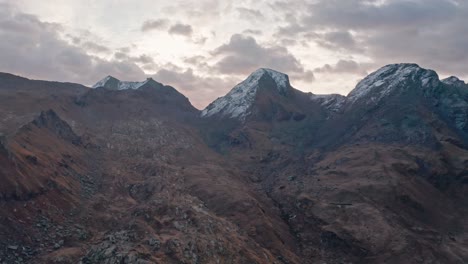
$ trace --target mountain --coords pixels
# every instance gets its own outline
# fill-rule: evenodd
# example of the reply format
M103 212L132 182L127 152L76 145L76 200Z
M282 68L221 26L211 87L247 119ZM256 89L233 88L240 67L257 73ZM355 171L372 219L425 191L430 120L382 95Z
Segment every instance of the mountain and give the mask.
M344 101L342 114L335 116L335 122L328 122L319 136L323 140L320 144L330 146L349 141L355 142L372 140L389 143L394 142L416 143L436 147L439 143L438 137L441 133L448 136L455 133L459 137L466 138L466 124L464 117L467 109L467 90L464 86L448 84L439 80L438 75L434 71L421 68L415 64L395 64L383 67L365 78L351 91Z
M0 115L2 118L2 122L0 122L0 133L7 135L16 131L17 129L33 120L41 111L46 111L50 109L54 109L60 114L73 103L74 99L79 95L90 89L80 84L53 82L49 81L33 80L5 73L0 73Z
M438 76L434 71L421 68L416 64L395 64L391 65L388 65L371 74L358 83L355 89L352 90L347 97L348 103L353 103L365 100L367 104L372 103L377 103L383 98L397 92L402 92L415 86L417 86L423 89L430 89L439 85L440 83Z
M466 87L466 83L458 78L454 76L452 76L442 80L443 83L449 85L464 88L462 87Z
M36 81L8 74L0 75L0 262L11 263L306 263L464 263L468 261L468 173L468 86L454 76L440 81L437 73L414 64L392 64L379 69L362 80L348 96L305 93L292 87L288 75L269 69L258 69L227 93L201 111L193 107L188 99L174 88L151 79L141 82L123 82L109 76L90 88L78 84Z
M327 109L332 112L339 112L342 108L343 105L346 101L346 97L342 95L336 94L319 94L321 95L315 94L310 95L310 100L319 102L319 104Z
M439 258L448 263L458 263L466 259L464 242L457 245L446 242L440 247L429 240L437 239L459 241L465 237L465 229L461 219L466 219L466 176L463 168L468 164L464 118L468 108L465 88L442 83L434 71L424 69L414 64L397 64L386 66L364 78L346 98L340 97L311 95L310 107L319 102L334 101L336 111L328 112L325 119L307 118L281 127L285 132L280 134L277 126L260 126L249 120L241 126L228 132L230 144L227 153L241 167L253 174L252 181L258 183L278 205L297 240L306 259L380 263L424 262ZM445 245L455 249L455 255L444 250ZM249 142L248 147L236 142ZM401 248L411 248L405 254ZM289 135L293 135L293 140L287 140ZM450 236L456 233L461 237ZM375 252L393 252L379 254ZM424 240L422 234L428 235ZM324 254L323 258L315 257Z
M108 89L115 90L116 90L137 89L149 82L150 82L154 81L150 78L149 78L145 81L139 82L121 81L111 76L107 76L101 80L91 87L94 88L103 87Z
M226 95L217 99L202 111L202 116L207 117L216 115L233 118L244 119L249 115L252 114L252 109L259 93L263 90L282 96L286 96L290 93L292 88L289 82L288 76L282 73L269 69L258 69L245 80L237 85Z
M206 107L200 115L205 118L224 119L228 118L242 122L249 120L282 121L303 119L307 113L314 109L310 101L310 94L304 93L292 87L289 81L289 77L285 74L269 69L261 68L252 73L247 79L237 85L226 95L217 99Z
M439 258L432 254L444 254L446 263L458 263L466 245L452 245L460 253L450 257L431 242L420 242L421 233L433 232L430 239L454 232L444 228L451 226L463 229L460 219L466 218L466 178L463 164L468 164L465 125L468 107L466 94L468 90L459 82L440 81L436 73L413 64L393 64L384 67L364 78L348 96L309 94L306 107L299 107L306 117L295 122L252 118L241 119L242 125L226 130L226 125L212 135L224 139L214 145L246 171L253 174L252 181L260 185L281 209L286 221L297 237L301 248L310 248L309 253L303 252L308 259L319 259L314 257L325 250L329 261L339 255L341 260L363 262L370 258L379 263L385 261L400 263L416 257L403 254L398 247L403 244L414 249L414 253L420 247L430 248L431 254L416 253L422 261ZM259 97L269 97L258 93L256 99L249 107L253 110L260 105ZM378 257L373 252L398 251L393 257L382 255ZM408 224L421 230L416 232L407 230ZM226 124L232 117L224 116L220 123ZM386 244L381 242L395 239L400 242ZM295 99L290 96L289 101L296 105ZM336 208L342 208L344 212L338 213ZM361 221L366 221L365 227L361 225ZM360 215L373 220L364 220ZM454 207L444 207L454 203ZM455 232L462 235L466 231ZM314 111L304 112L305 108Z
M13 135L9 136L7 140L0 145L2 158L4 163L1 169L2 181L3 183L0 190L0 197L5 200L22 201L30 200L47 193L53 193L58 189L70 191L68 190L78 183L66 176L74 173L79 170L80 156L74 154L76 149L82 148L81 138L74 133L69 125L64 121L53 111L51 110L42 113L31 122L23 126ZM42 144L36 144L28 140L32 138L40 140ZM71 165L64 166L69 160L73 160ZM59 166L50 166L51 163L61 164ZM59 148L60 152L54 150ZM68 199L63 196L62 199Z
M100 81L91 89L86 93L75 99L76 104L84 107L90 104L108 104L110 105L119 104L124 108L132 104L128 103L129 100L134 100L137 106L139 101L149 103L153 109L148 111L153 111L158 108L158 114L167 114L172 117L177 114L184 115L188 114L193 115L198 114L198 110L192 106L188 98L179 92L174 88L170 86L164 85L150 78L141 82L122 82L110 76L108 76ZM125 111L135 111L135 109L129 109ZM137 107L141 108L144 104Z
M297 90L291 86L288 75L269 69L262 68L255 71L245 80L237 85L224 96L217 99L206 107L201 113L202 121L205 125L202 129L206 143L218 151L223 152L234 145L240 147L245 151L256 151L260 149L267 149L271 148L272 141L281 142L285 145L296 144L303 144L336 109L335 102L341 103L341 97L332 95L333 99L319 100L319 96ZM245 153L239 153L239 157L250 157Z

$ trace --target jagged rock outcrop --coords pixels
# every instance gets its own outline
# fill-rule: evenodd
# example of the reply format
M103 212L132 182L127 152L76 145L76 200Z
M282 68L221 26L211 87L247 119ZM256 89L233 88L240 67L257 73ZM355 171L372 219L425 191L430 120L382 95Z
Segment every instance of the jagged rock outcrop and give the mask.
M81 144L81 138L75 134L70 126L64 121L52 110L47 110L40 113L39 117L33 120L31 124L39 128L45 128L56 134L58 137L70 142L75 145ZM27 126L22 129L30 130L31 128Z

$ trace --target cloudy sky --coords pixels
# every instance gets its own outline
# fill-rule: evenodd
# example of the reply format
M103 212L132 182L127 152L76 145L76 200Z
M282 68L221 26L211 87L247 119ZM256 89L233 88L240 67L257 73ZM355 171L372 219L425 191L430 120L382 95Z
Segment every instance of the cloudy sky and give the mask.
M196 107L202 108L214 99L223 95L251 72L260 67L272 68L287 73L294 87L307 92L347 94L365 75L389 63L414 62L425 68L435 69L442 77L455 75L468 80L468 1L464 0L280 0L276 1L250 0L229 1L225 0L174 0L170 1L154 0L0 0L0 71L13 73L30 78L74 82L91 85L109 74L122 80L137 81L149 76L162 83L172 85L187 96Z

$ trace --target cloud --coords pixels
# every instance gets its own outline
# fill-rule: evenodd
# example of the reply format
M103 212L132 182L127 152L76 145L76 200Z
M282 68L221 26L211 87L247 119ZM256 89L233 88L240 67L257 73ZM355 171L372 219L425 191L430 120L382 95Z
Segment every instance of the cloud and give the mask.
M166 19L157 19L155 20L148 20L144 21L141 27L141 31L145 32L159 29L163 29L168 25L169 21Z
M144 54L141 55L136 58L136 61L144 64L155 64L154 59L148 55Z
M195 55L197 56L193 56L184 58L184 62L194 65L199 65L202 61L206 60L206 57L205 57L201 55Z
M110 50L109 48L104 46L90 41L87 41L81 44L81 45L85 50L90 51L96 53L106 53L110 52Z
M292 80L301 80L307 82L311 82L315 81L315 76L312 70L306 70L302 72L295 72L289 73L289 77L290 76Z
M308 1L300 0L287 0L283 1L281 0L279 1L272 1L268 3L268 5L273 11L283 13L292 14L298 11L299 10L304 10L307 5Z
M324 66L314 69L314 72L319 73L323 73L344 74L348 74L367 75L367 68L369 68L369 65L363 65L353 60L339 60L336 64L332 65L328 64L325 64Z
M208 58L204 56L200 55L196 55L194 56L186 57L183 59L184 63L188 64L192 67L194 67L199 71L203 71L208 72L212 69L208 63L207 62Z
M258 36L260 36L264 33L260 30L254 29L246 29L248 30L244 30L243 33L244 34L248 34Z
M299 33L307 32L307 28L303 26L302 26L295 21L291 21L285 26L278 26L276 34L273 36L278 37L287 37L291 38L293 37L297 37ZM315 34L315 32L309 32L309 34Z
M196 37L192 39L193 43L200 45L201 45L205 44L208 39L208 38L203 36L200 36Z
M127 52L122 51L118 51L114 53L114 58L119 61L124 61L131 62L147 66L156 66L156 64L153 58L145 54L142 54L138 56L132 56L127 53Z
M297 45L297 40L293 39L285 38L280 40L280 44L283 46L292 46Z
M169 34L179 35L186 36L191 36L193 32L192 26L186 24L178 23L173 25L169 28Z
M408 27L426 27L437 22L442 22L456 15L458 8L452 0L404 0L382 1L372 0L368 1L356 0L341 1L337 0L322 0L309 5L308 13L303 20L307 25L316 28L328 28L333 27L359 30L366 29L375 31L378 30L393 30Z
M219 19L229 13L233 3L227 1L213 0L201 0L199 1L175 1L174 5L169 9L167 11L185 18L190 18L194 20L202 21L205 23L213 23L214 19Z
M308 4L305 8L294 11L288 10L283 13L287 24L277 28L277 35L290 38L294 37L300 39L306 37L322 47L343 54L353 54L368 58L378 65L399 62L415 62L424 67L433 68L443 74L466 75L468 56L468 12L468 2L457 0L365 0L350 0L346 1L332 0L319 0ZM292 14L293 18L286 19Z
M250 9L251 8L238 7L237 10L241 19L244 19L254 21L262 20L265 18L263 14L258 10Z
M0 50L0 71L4 71L39 79L46 79L91 84L108 74L130 79L140 79L144 77L144 73L135 63L128 61L105 60L89 54L85 48L71 44L62 38L62 28L61 24L42 22L35 16L19 12L8 6L3 5L0 9ZM94 51L99 50L105 50L105 48L85 42L84 46Z
M220 46L213 51L212 54L222 58L213 66L217 71L224 74L248 74L259 68L264 67L271 68L282 72L294 74L299 77L303 76L304 78L311 79L311 72L307 73L300 61L288 51L285 47L277 46L263 46L257 43L256 39L250 36L246 36L239 34L233 35L228 43Z
M321 46L329 49L349 51L357 51L359 52L363 50L359 45L354 36L348 31L331 31L333 32L328 32L320 34L312 34L312 38Z

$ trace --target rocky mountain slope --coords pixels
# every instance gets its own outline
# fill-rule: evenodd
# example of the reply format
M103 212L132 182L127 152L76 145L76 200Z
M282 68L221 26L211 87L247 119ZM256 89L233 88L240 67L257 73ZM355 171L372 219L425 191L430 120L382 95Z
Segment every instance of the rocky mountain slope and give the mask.
M412 64L396 64L383 67L362 80L348 96L304 93L290 86L288 75L269 69L260 69L201 111L194 108L186 97L173 88L149 79L142 82L124 82L108 76L91 89L80 85L30 80L7 74L0 75L0 263L383 263L464 263L468 261L468 105L468 86L456 77L440 80L436 72Z

